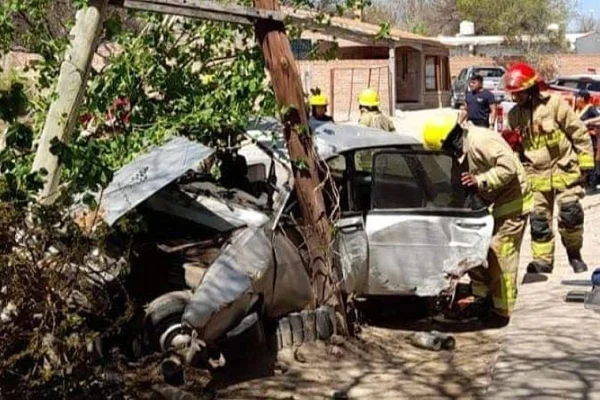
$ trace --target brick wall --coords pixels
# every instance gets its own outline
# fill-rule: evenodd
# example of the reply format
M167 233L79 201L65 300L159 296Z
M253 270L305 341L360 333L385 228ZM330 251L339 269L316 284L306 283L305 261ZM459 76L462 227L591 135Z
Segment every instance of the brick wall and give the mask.
M566 75L588 73L587 69L594 66L600 74L600 54L561 54L556 56L554 63L558 75ZM463 56L459 57L450 57L450 67L452 76L457 76L463 68L473 65L498 65L494 58L474 56Z
M307 94L311 88L320 88L330 99L329 113L333 108L333 116L336 121L342 122L358 118L358 110L357 97L361 90L370 87L378 91L381 99L381 108L384 113L389 113L390 107L390 91L388 67L388 60L334 60L332 61L298 61L298 66L305 90ZM331 79L333 73L333 86Z

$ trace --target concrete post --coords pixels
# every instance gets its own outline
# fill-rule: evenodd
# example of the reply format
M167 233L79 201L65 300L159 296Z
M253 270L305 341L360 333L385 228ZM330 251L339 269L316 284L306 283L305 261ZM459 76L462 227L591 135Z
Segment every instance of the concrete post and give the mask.
M40 200L45 203L51 203L55 197L60 179L60 166L57 157L51 153L51 143L55 137L64 142L68 141L77 121L79 107L85 92L85 86L92 59L97 45L97 40L101 31L103 21L107 8L108 0L91 0L88 7L82 9L77 12L75 25L71 32L71 41L60 70L57 88L58 97L51 104L39 143L32 170L39 171L43 169L47 171L46 183L40 195Z
M397 89L397 85L396 54L396 46L395 42L390 42L389 47L388 67L389 71L390 83L390 116L393 117L395 116L396 105L397 101L397 95L396 91Z

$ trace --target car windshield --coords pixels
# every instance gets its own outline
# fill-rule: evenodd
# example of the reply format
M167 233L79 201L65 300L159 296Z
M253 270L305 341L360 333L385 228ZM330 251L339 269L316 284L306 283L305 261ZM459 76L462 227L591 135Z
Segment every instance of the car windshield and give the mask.
M560 79L560 78L552 83L556 85L567 88L579 90L584 89L591 91L600 91L600 81L587 78L573 79Z
M501 79L500 79L498 84L496 88L497 90L502 91L505 89L505 78L503 75Z
M587 87L587 90L592 91L600 92L600 81L592 81L594 82L590 82Z
M582 89L586 86L585 85L584 83L576 80L558 80L556 84L559 86L565 87L573 89Z
M474 75L479 75L483 77L484 78L499 78L503 76L504 75L504 71L502 69L498 68L481 68L479 69L475 69L474 71Z

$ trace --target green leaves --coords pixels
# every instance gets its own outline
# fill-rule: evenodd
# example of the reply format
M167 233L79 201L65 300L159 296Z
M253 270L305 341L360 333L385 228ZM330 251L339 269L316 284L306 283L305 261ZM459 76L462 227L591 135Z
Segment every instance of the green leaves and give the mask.
M391 33L391 27L390 23L384 22L385 23L380 23L379 28L380 28L378 33L377 33L375 37L377 40L386 39L390 37Z
M297 158L299 159L297 159L292 160L292 162L293 166L300 171L308 171L309 169L306 160Z
M9 126L6 131L6 146L24 151L30 151L32 147L34 134L32 128L29 126L19 122L17 122L10 125Z
M457 0L458 10L462 18L474 21L477 33L484 34L503 35L509 37L528 35L547 34L547 26L551 23L564 23L568 18L568 0L523 0L519 1L509 0Z

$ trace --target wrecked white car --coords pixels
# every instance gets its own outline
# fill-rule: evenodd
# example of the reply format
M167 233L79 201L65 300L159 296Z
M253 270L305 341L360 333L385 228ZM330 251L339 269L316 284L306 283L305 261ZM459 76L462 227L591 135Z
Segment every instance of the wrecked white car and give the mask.
M359 295L400 295L437 296L453 293L457 280L470 269L485 264L493 230L493 219L485 206L474 196L463 189L459 181L460 167L449 155L427 151L411 136L400 134L391 135L382 131L361 127L329 123L319 126L315 131L315 141L319 154L327 163L340 194L341 217L337 224L337 251L338 265L348 293L353 292ZM274 146L283 161L286 156L284 143L280 140Z
M148 229L136 237L130 277L134 297L151 302L147 309L148 345L165 350L176 342L183 325L193 326L203 341L213 342L240 330L249 316L277 318L306 307L312 300L312 292L299 240L288 229L285 215L294 209L293 180L283 141L266 132L278 131L277 121L263 119L247 133L257 144L243 146L234 157L221 154L221 175L218 180L208 173L214 151L206 146L178 137L140 157L119 171L104 193L100 206L104 220L110 225L135 208L143 217ZM424 151L418 141L406 134L390 134L378 130L330 123L314 129L315 144L319 155L328 165L340 194L341 218L337 221L336 248L336 266L346 291L361 296L387 295L452 296L457 280L469 269L485 263L493 229L493 220L485 207L473 207L470 198L454 180L461 173L448 155Z

